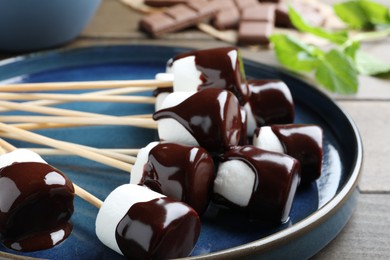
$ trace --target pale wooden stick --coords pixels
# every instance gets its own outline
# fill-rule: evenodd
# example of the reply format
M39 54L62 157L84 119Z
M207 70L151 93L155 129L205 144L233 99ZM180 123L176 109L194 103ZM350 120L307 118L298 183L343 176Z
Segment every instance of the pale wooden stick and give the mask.
M126 87L128 88L112 89L104 90L89 92L83 93L78 94L82 96L93 95L117 95L133 93L141 92L155 89L155 87ZM67 101L49 100L33 100L35 101L31 101L20 103L23 104L27 104L44 106L53 105L64 103L67 103ZM7 111L10 109L2 108L0 106L0 111Z
M74 183L72 183L74 187L75 191L75 194L97 208L101 208L103 202L95 196L90 193L77 185ZM6 152L10 152L16 150L17 148L11 144L2 139L0 139L0 145L4 148Z
M69 143L44 136L21 129L2 123L0 123L0 130L6 132L11 133L18 136L18 138L22 138L26 141L30 142L37 143L73 153L81 157L85 158L123 170L127 172L131 171L132 165L112 158L106 156L96 152L83 148L82 146L71 143Z
M20 103L5 101L1 101L0 99L0 107L5 107L9 109L16 110L31 112L37 113L54 115L61 116L72 116L93 117L110 117L110 115L101 114L89 112L79 111L68 109L50 107ZM145 118L145 115L140 115L140 117ZM138 117L138 115L135 115L131 117ZM150 113L149 116L151 115Z
M60 142L66 143L70 145L79 147L83 149L89 150L93 152L101 154L105 156L111 157L111 158L125 162L130 164L131 168L133 163L134 164L137 158L134 156L121 153L119 153L111 149L102 149L79 144L72 143L70 142L62 141ZM0 135L2 137L18 140L25 141L25 138L19 136L11 133L7 133L1 132ZM57 149L55 150L51 149L53 154L56 150L58 155L62 153L62 154L73 155L78 155L74 153L69 151L59 150ZM37 142L33 140L29 140L29 142L38 144L42 144L41 142ZM30 148L26 148L30 150L32 149ZM46 148L41 148L44 149Z
M0 85L1 90L5 92L16 92L39 91L62 90L74 90L97 89L121 88L130 87L172 87L172 82L151 79L149 80L122 80L100 81L93 81L71 82L59 82L37 83L26 83L18 84Z
M52 94L36 93L30 94L10 93L6 93L0 92L0 100L54 100L74 102L111 102L134 103L138 103L155 104L157 98L146 96L125 96L111 95L107 96L97 95L90 95L68 94Z
M50 148L25 148L31 150L41 155L47 155L51 156L62 155L72 155L74 154L66 151ZM139 150L140 149L131 149L111 148L100 148L97 150L104 151L113 152L119 154L130 155L135 156L138 154ZM1 140L0 142L0 147L1 145Z
M72 124L54 123L16 123L10 125L26 130L34 130L45 129L64 128L68 128L73 127L71 128L78 127L82 127L85 125L76 124ZM143 114L143 115L123 116L123 118L151 118L153 114Z
M75 194L86 201L87 202L94 206L98 208L101 208L103 204L103 201L102 201L95 196L79 186L74 183L73 184L75 190Z
M157 128L157 123L151 119L147 118L137 118L115 117L103 117L99 118L91 117L93 118L83 117L73 117L51 116L27 116L0 116L0 122L17 122L40 123L60 123L64 124L87 125L123 125L139 127L155 129Z

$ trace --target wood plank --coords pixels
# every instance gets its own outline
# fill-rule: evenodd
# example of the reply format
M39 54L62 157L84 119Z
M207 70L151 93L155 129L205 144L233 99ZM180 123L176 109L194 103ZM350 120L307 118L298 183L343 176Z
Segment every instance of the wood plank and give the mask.
M360 189L364 192L390 192L390 173L389 175L390 163L389 157L390 151L390 102L358 101L340 101L339 103L352 117L359 129L363 141L364 153L364 158L363 173L360 182Z
M314 257L312 259L316 260L329 259L390 259L390 200L390 194L361 194L358 201L357 209L346 226L334 240Z

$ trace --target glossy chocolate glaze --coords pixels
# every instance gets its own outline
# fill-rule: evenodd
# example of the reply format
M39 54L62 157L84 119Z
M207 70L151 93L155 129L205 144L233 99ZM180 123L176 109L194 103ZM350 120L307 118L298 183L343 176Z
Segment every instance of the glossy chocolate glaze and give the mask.
M167 259L185 257L190 254L196 243L200 233L200 221L197 212L182 202L178 202L170 198L165 197L146 202L142 202L134 204L120 222L118 223L116 231L116 238L118 245L124 256L130 259Z
M205 211L209 203L211 197L212 187L215 176L215 171L213 159L203 147L193 147L170 143L161 143L156 146L150 151L148 161L144 168L144 172L140 183L159 193L163 194L176 200L185 202L195 209L200 216Z
M251 94L250 93L249 103L256 122L258 127L259 126L274 124L285 124L292 123L294 119L294 103L290 92L287 86L278 80L249 80L248 83ZM276 84L269 84L274 83Z
M249 144L249 141L247 133L248 130L247 129L248 115L244 107L241 107L241 115L242 123L241 134L240 138L239 145L245 145Z
M50 248L66 239L69 235L72 229L72 225L68 222L74 210L73 206L74 190L72 182L62 173L48 164L35 162L25 162L23 163L16 163L0 169L0 231L2 242L6 247L20 251L35 251Z
M302 184L306 184L318 179L321 175L323 152L323 132L321 128L315 125L293 124L287 125L274 125L270 127L281 142L284 147L286 154L287 154L297 159L301 165L301 180Z
M284 222L288 220L289 214L298 184L300 177L299 170L300 172L299 162L295 159L287 155L266 151L250 145L232 148L221 157L221 162L232 160L239 160L245 163L252 169L255 174L255 182L252 194L248 205L243 209L261 219L273 222ZM233 206L219 194L216 198L216 202L230 206Z
M174 57L174 60L190 56L195 56L196 69L201 72L200 79L203 83L198 87L199 89L210 88L216 88L229 90L236 95L241 105L243 105L248 101L249 95L249 90L246 81L243 63L240 53L236 47L225 47L221 48L194 51L180 54Z
M240 106L236 97L230 92L225 90L209 88L197 92L176 106L160 110L154 113L153 119L156 120L167 118L173 118L189 131L203 148L210 152L220 153L232 146L237 145L240 139L242 124L241 113Z

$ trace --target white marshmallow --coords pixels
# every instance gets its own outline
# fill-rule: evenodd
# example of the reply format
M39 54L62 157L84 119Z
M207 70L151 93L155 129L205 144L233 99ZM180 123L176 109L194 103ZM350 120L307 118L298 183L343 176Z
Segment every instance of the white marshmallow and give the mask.
M253 145L261 149L269 151L281 153L285 153L283 146L280 141L269 126L265 126L260 128L258 137L255 133L253 140Z
M253 135L256 128L257 128L257 124L251 108L249 102L247 102L244 106L244 108L247 114L247 132L248 136L252 136Z
M214 193L218 194L224 197L224 198L237 205L243 207L247 206L249 202L252 195L253 190L255 181L255 174L253 170L244 162L239 160L232 160L220 163L214 183Z
M169 92L162 92L157 95L156 100L155 107L155 111L161 109L162 104L165 99L169 94ZM164 81L169 81L173 82L173 74L171 73L159 73L155 75L155 79L157 80ZM168 71L168 66L167 69Z
M96 234L100 241L113 250L121 254L122 254L116 241L115 234L117 225L126 214L133 204L140 202L145 202L153 200L153 199L165 197L164 195L155 192L145 187L132 184L125 184L118 187L108 195L98 213L96 220Z
M27 162L38 162L47 164L47 162L42 159L41 156L34 152L30 150L26 149L17 149L13 151L0 156L0 168L2 168L10 165L14 163Z
M136 161L133 166L131 171L130 178L130 183L135 184L139 184L141 180L143 174L143 170L144 166L148 161L149 154L152 149L157 145L160 143L158 142L151 142L145 147L139 150Z
M178 143L180 144L194 146L199 146L199 144L195 138L187 130L187 129L174 119L170 118L166 118L158 120L158 133L161 140ZM173 92L167 96L162 105L162 109L175 106L182 102L195 93L193 92Z
M201 76L201 72L197 70L195 60L195 56L188 56L174 61L172 65L172 72L174 76L173 85L174 92L181 91L189 91L194 92L198 90L198 86L202 84L200 77Z

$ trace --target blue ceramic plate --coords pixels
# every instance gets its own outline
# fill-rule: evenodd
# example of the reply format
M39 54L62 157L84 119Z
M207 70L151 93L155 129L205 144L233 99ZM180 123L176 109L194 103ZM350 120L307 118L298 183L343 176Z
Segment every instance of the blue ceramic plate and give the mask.
M296 106L296 123L308 123L320 125L324 131L324 161L321 179L307 188L299 190L293 204L290 221L282 225L273 226L247 219L232 211L212 208L202 220L202 232L192 255L196 258L209 257L226 257L307 258L315 254L337 235L349 219L356 204L356 187L362 161L362 148L358 131L349 117L325 95L298 78L278 69L254 62L245 61L245 68L248 78L280 78L290 87ZM97 80L152 79L156 73L164 71L166 62L170 57L187 50L182 48L153 46L114 46L86 48L55 52L49 52L11 59L0 62L0 83L71 81ZM19 253L0 246L0 254L14 254L33 257L55 259L121 259L122 257L101 244L95 235L95 218L98 210L81 199L75 198L75 212L72 218L74 229L70 237L61 244L52 249L30 253ZM98 126L38 131L39 133L55 138L101 148L139 148L158 138L156 131L124 126ZM116 187L129 181L129 174L104 165L74 156L45 156L47 161L67 174L72 181L83 187L103 200ZM153 113L153 105L108 103L74 103L57 105L62 107L115 115ZM37 147L27 143L10 141L18 147Z

